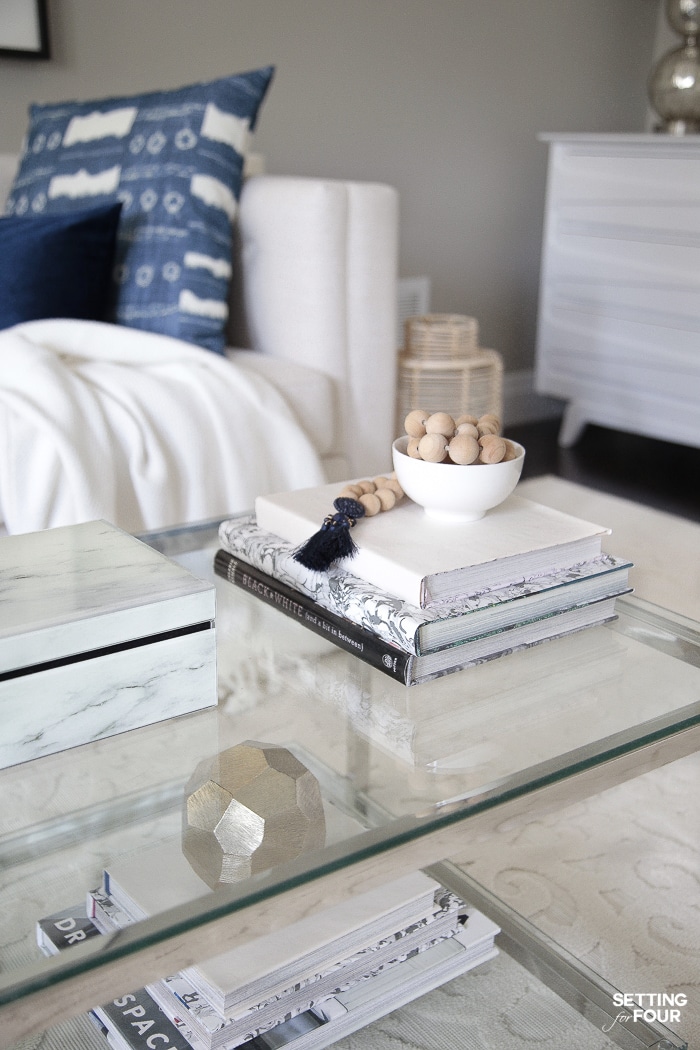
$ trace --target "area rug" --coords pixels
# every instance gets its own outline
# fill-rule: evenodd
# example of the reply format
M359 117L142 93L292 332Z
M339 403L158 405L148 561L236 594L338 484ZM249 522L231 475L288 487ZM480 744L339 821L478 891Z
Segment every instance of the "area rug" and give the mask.
M623 992L682 994L688 999L679 1023L669 1026L693 1048L700 1045L700 758L697 754L656 770L567 809L514 828L504 823L490 842L481 845L478 858L466 857L461 865L467 873ZM608 1039L511 960L500 958L484 971L473 971L336 1045L338 1050L397 1050L408 1047L424 1050L499 1050L524 1046L547 1050L551 1047L600 1048L611 1045ZM613 529L603 547L636 563L630 578L639 597L700 620L700 525L551 476L522 481L517 493Z
M611 529L611 534L604 539L603 550L629 558L634 564L630 579L636 593L644 599L675 611L695 620L700 620L700 526L686 519L618 497L609 495L550 475L526 480L518 484L518 494L597 523Z

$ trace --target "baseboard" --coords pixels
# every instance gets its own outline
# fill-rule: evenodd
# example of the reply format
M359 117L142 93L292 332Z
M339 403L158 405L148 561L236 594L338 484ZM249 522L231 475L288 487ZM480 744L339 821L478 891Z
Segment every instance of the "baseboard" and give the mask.
M506 425L522 424L560 417L563 413L565 405L563 401L537 393L534 384L534 372L531 368L518 371L506 372L503 378L503 387L504 421Z

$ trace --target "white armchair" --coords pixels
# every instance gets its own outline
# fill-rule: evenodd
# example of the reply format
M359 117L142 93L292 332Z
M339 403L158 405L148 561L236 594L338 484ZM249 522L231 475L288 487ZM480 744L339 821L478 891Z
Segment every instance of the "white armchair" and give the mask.
M328 481L375 474L391 469L396 377L397 319L398 199L394 188L374 183L254 174L245 181L238 214L229 339L232 345L226 354L245 372L256 373L279 391L320 456ZM0 153L0 214L17 166L16 156Z

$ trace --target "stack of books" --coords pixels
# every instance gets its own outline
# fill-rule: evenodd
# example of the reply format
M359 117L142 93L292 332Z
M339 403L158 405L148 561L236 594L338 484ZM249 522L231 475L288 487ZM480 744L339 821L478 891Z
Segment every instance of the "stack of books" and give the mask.
M406 499L389 512L359 521L351 532L358 553L322 573L307 569L294 559L294 551L318 530L342 485L329 485L257 498L254 515L241 515L222 522L214 564L215 572L406 685L415 684L615 618L615 598L629 591L629 561L602 552L602 540L611 530L514 495L481 520L464 524L436 524L417 505Z
M243 1044L250 1050L266 1050L291 1044L295 1050L317 1050L497 955L494 940L499 928L422 872L416 872L307 917L285 929L272 933L93 1009L89 1015L114 1048L151 1047L160 1043L181 1050L230 1050ZM169 904L207 889L187 865L177 841L119 860L105 870L101 886L87 895L87 904L51 915L37 923L37 941L44 954L52 954L84 939L121 928L163 908L165 882Z

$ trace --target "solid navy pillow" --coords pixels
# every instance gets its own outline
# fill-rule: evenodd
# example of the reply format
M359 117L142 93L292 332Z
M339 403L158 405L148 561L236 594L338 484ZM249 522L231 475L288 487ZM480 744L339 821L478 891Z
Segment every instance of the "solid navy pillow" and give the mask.
M104 320L108 314L111 291L111 280L119 219L122 205L118 203L67 214L0 218L0 329L27 321L57 317L90 320Z

